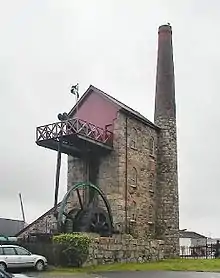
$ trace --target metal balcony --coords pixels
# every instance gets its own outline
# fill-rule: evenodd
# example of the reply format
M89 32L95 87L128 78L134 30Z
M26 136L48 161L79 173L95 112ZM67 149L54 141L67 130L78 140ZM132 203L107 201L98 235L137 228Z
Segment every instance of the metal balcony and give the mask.
M58 142L62 137L62 152L68 154L79 156L90 151L96 152L104 150L108 151L112 150L113 144L113 133L106 129L100 128L95 125L80 119L76 118L66 120L42 126L37 127L36 132L36 143L40 146L55 150L58 150Z

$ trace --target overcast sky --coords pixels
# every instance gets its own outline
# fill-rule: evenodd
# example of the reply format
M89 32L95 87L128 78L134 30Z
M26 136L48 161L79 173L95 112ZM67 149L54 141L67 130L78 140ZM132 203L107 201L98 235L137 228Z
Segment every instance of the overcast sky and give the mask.
M75 103L74 97L69 93L70 85L79 82L81 95L91 83L137 110L153 121L157 44L157 30L159 25L170 22L173 28L173 38L175 61L177 110L178 118L179 180L180 190L180 216L181 228L191 229L208 235L220 237L220 223L219 219L220 203L219 161L220 153L218 142L220 135L219 127L220 111L219 105L220 99L219 71L220 65L220 19L219 14L220 4L218 0L186 0L182 1L168 0L129 0L80 0L76 1L72 0L0 0L0 111L1 115L0 126L1 133L0 148L0 216L21 219L21 215L18 194L19 190L23 195L26 218L29 223L53 206L56 159L56 152L39 147L35 143L35 130L36 126L53 122L59 112L69 111ZM63 156L60 199L66 191L66 172L67 168L66 157Z

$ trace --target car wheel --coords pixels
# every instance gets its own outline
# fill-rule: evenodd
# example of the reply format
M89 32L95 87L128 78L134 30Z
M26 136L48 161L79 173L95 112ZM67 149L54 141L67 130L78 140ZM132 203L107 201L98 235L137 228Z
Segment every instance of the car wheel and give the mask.
M39 271L43 271L44 269L44 262L41 260L37 261L37 262L35 266L36 270Z
M5 263L4 262L0 262L0 270L6 271L7 267Z

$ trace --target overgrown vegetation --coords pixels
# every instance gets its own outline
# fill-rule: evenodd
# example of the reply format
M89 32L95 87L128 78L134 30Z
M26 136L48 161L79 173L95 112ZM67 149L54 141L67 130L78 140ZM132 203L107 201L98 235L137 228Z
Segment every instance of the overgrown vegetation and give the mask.
M206 272L220 272L220 259L174 259L172 260L165 260L157 262L139 263L121 263L101 265L88 267L78 268L57 268L52 271L53 274L55 272L60 273L65 272L69 273L74 272L80 272L91 273L111 271L146 271L150 270L163 271L196 271L201 272L199 271Z
M53 242L62 246L61 252L60 261L61 266L74 266L81 267L82 265L86 260L88 256L89 252L89 247L91 242L91 238L86 234L80 233L73 233L69 234L63 234L57 235L53 237Z

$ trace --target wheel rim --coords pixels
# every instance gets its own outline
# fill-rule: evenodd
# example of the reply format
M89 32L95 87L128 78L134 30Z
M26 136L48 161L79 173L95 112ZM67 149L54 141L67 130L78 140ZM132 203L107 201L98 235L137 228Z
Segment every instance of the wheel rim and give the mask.
M38 262L37 265L37 270L42 270L44 266L42 262Z
M113 221L110 204L109 203L102 190L98 187L91 183L89 183L79 182L72 186L69 190L65 195L61 203L61 205L59 209L57 218L58 226L58 231L63 232L63 228L65 225L65 214L62 213L65 212L65 208L68 200L71 195L71 193L75 191L78 192L79 189L83 189L88 188L92 189L99 194L104 203L107 210L110 234L112 234L113 230ZM81 200L78 195L80 205L81 207L81 211L84 209L81 203L82 203L82 200Z

